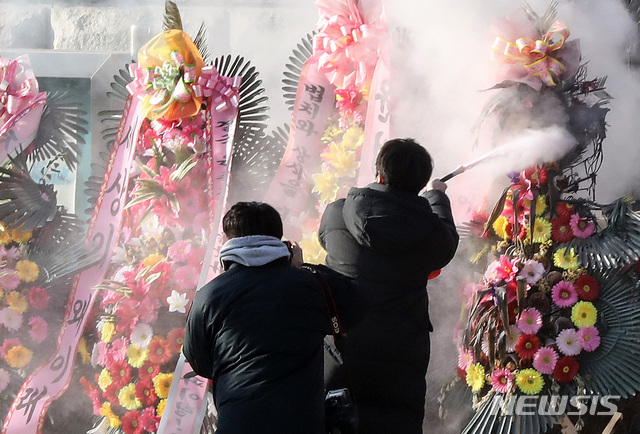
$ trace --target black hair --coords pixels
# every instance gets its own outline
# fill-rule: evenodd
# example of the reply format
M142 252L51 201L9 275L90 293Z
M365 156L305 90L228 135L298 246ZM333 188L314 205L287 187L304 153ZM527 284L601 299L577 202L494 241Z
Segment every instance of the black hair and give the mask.
M376 174L380 176L382 180L381 182L395 189L417 194L425 187L432 174L433 167L431 157L427 150L413 139L409 138L397 138L386 141L380 150L376 159Z
M254 235L263 235L272 236L281 239L283 235L283 226L281 217L277 210L268 204L259 202L238 202L230 208L223 218L223 230L225 234L229 239L239 237Z

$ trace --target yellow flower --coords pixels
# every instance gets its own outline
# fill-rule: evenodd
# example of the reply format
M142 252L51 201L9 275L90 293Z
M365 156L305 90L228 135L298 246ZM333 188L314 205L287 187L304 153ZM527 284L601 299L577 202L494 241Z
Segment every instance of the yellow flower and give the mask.
M28 242L31 238L32 236L32 232L30 231L23 231L19 229L15 229L11 230L11 235L14 241L18 242L19 243L24 243Z
M597 309L591 302L585 301L580 301L572 307L572 313L571 318L574 324L578 327L586 327L595 325L597 318Z
M121 421L117 415L111 410L111 403L105 401L99 410L100 415L106 417L108 421L111 428L117 428L121 425Z
M517 385L523 393L530 395L538 394L542 389L544 385L544 380L541 374L534 369L528 368L522 370L517 374L516 379L516 383Z
M101 330L101 339L106 343L110 343L115 333L115 326L113 322L111 321L107 321L103 323Z
M303 234L303 237L299 244L303 252L304 260L305 262L313 264L320 264L324 262L326 256L326 252L323 247L322 247L318 238L317 232L307 232Z
M162 417L165 407L166 403L166 399L162 399L158 404L157 407L156 412L159 417Z
M118 393L118 398L119 404L123 407L128 410L135 410L141 407L142 404L139 398L136 397L135 392L135 384L131 383L122 388Z
M148 358L149 353L147 348L143 349L135 345L131 344L127 349L127 353L128 361L131 366L135 368L140 368Z
M312 191L320 194L321 198L320 197L321 202L326 203L336 200L339 187L337 180L336 174L334 171L330 171L327 167L323 165L322 172L317 174L313 174L312 178L314 182L314 187Z
M550 239L552 226L548 220L541 218L536 218L534 223L533 234L533 243L543 243ZM530 238L530 229L527 224L527 234L529 240Z
M38 278L39 274L39 269L38 265L34 262L27 260L21 260L16 263L16 273L20 280L27 282L33 282Z
M362 146L364 139L364 130L359 127L352 127L347 129L342 139L342 143L345 149L350 150L355 150Z
M324 143L328 143L335 140L336 137L340 135L342 131L340 127L333 125L328 126L325 131L321 140Z
M4 226L0 225L0 244L4 245L8 244L13 241L11 231L5 228Z
M508 219L504 216L501 215L495 220L493 224L493 228L496 234L500 237L504 239L508 239L510 237L507 233L506 229L508 225Z
M12 291L7 295L6 302L9 308L21 314L27 310L28 306L28 302L27 298L16 291Z
M573 248L571 248L568 254L565 254L566 250L566 247L562 247L555 252L553 256L554 263L557 267L569 270L575 269L579 267L578 261L577 257Z
M150 268L154 266L158 263L166 259L163 255L156 253L154 253L149 255L145 258L143 263L144 267L148 267Z
M106 391L107 387L112 384L112 377L110 371L107 369L103 369L99 375L98 380L98 385L102 391Z
M546 209L547 207L546 200L546 196L544 195L540 195L537 197L536 206L536 215L538 216L542 214Z
M467 384L471 387L473 392L477 392L481 390L485 383L485 371L483 365L479 363L476 363L471 365L467 368L466 379Z
M77 353L81 356L81 360L83 364L90 364L91 360L91 356L87 349L86 342L84 338L82 338L79 342Z
M321 156L330 164L335 168L337 176L344 177L342 176L350 177L354 177L359 166L359 163L356 159L356 153L353 151L348 151L341 146L334 143L329 144L329 152L322 153Z
M154 389L158 397L162 399L167 398L173 378L173 373L160 373L153 378Z
M7 352L5 358L6 362L13 368L21 368L25 366L32 360L33 352L25 347L21 345L17 345L10 348Z

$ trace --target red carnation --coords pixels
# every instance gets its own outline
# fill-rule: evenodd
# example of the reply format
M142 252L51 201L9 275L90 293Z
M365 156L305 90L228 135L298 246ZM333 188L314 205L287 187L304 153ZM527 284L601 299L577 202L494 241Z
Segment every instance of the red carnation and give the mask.
M556 242L563 243L567 242L571 240L575 237L571 228L570 223L570 217L566 216L561 216L552 220L552 229L551 233L553 238Z
M578 278L575 284L576 289L580 298L581 299L587 301L593 301L599 296L600 286L598 282L594 277L587 274L584 274Z
M566 356L568 357L563 357L558 360L554 369L553 375L556 380L561 383L568 383L572 381L576 375L579 369L579 364L577 360L573 357Z
M540 342L537 336L530 334L522 334L518 340L516 344L516 351L521 359L532 359L540 347Z

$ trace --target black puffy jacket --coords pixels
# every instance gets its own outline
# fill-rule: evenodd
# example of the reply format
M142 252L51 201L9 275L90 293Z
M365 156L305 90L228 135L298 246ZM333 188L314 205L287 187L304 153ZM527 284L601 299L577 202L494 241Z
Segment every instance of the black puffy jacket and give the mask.
M424 197L395 190L381 184L371 184L364 188L352 188L346 198L328 205L322 218L319 233L320 242L327 251L326 263L330 267L353 278L372 304L368 314L338 345L343 354L349 382L353 390L360 414L361 433L421 433L426 391L426 374L429 358L429 333L432 329L428 312L427 280L430 273L443 267L452 259L457 248L458 239L447 195L437 190L428 191ZM344 368L327 369L327 381L330 387L338 387L346 381Z
M183 353L197 374L214 380L214 398L218 413L218 434L287 433L323 433L323 338L331 332L320 284L312 272L291 266L285 257L259 267L248 267L236 264L203 287L197 292L188 316ZM324 271L333 290L336 303L341 310L343 326L348 328L352 317L351 312L357 302L349 280L325 267Z

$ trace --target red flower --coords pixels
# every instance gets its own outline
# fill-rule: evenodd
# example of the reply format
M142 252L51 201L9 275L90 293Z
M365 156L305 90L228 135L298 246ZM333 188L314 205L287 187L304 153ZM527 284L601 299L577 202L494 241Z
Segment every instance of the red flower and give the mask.
M566 356L559 359L556 364L553 375L556 380L561 383L568 383L572 381L576 375L579 369L579 364L577 360L573 357Z
M34 287L29 290L28 295L31 306L38 310L44 310L48 307L50 299L49 293L44 289L40 287Z
M575 237L571 228L570 223L570 217L566 216L561 216L552 220L552 236L554 240L560 243L564 243L569 241Z
M571 217L572 213L573 215L575 211L575 206L572 204L565 202L558 202L556 209L558 216L565 217Z
M118 394L122 386L114 382L113 382L105 389L104 396L110 403L112 407L116 407L120 406L118 396Z
M600 286L597 280L593 277L586 274L579 277L575 283L575 287L577 291L579 296L582 300L589 301L593 301L599 296Z
M160 366L150 361L146 361L139 369L138 371L141 381L152 380L160 371Z
M530 182L532 186L538 186L546 184L548 178L546 169L542 167L535 165L537 166L530 167L524 170L520 175L521 181L526 180Z
M522 334L518 340L516 344L516 351L521 359L532 359L540 346L540 342L537 336L530 334Z
M128 411L122 418L122 427L123 431L127 434L144 434L144 429L141 420L140 412L136 411Z
M154 363L159 364L163 364L167 362L171 359L172 355L168 344L166 340L162 338L156 337L150 343L148 347L149 353L149 360Z
M167 336L168 343L171 353L179 353L182 347L184 340L185 332L185 328L177 328L170 331Z
M121 387L126 385L130 382L131 378L131 368L129 364L125 361L115 361L112 365L110 371L112 377L113 383L118 385Z
M143 406L150 406L155 405L158 399L157 395L156 395L152 381L149 378L149 380L137 382L135 386L135 395L141 402Z

